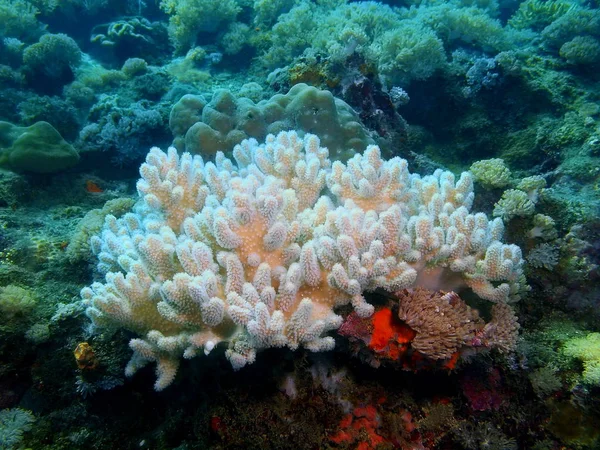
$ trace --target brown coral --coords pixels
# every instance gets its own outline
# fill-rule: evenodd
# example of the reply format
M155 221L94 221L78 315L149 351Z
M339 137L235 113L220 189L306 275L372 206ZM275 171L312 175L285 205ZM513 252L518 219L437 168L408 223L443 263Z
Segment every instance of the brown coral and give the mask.
M517 316L511 306L505 303L497 303L492 308L492 318L490 322L486 324L482 331L482 336L481 341L486 347L495 348L502 353L508 353L515 350L520 326L517 320Z
M394 293L399 301L399 318L412 328L417 333L411 344L413 348L431 359L446 359L452 357L461 347L470 343L478 330L483 326L483 322L476 311L472 309L455 293L434 292L418 287L414 289L407 289Z

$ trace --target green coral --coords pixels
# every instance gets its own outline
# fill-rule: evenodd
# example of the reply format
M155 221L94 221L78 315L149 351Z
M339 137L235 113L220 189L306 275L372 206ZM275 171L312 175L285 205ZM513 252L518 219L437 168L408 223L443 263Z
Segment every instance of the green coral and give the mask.
M557 232L555 226L555 221L549 216L541 214L536 214L533 219L533 228L530 229L528 233L528 237L533 238L540 238L544 240L554 240L557 236Z
M541 31L545 27L549 25L557 19L573 9L577 9L578 5L572 1L558 0L542 1L544 0L526 0L519 5L519 9L515 12L508 22L509 25L517 29L522 29L529 28L537 31Z
M544 40L550 47L559 48L565 43L572 40L575 36L590 35L596 36L600 35L600 10L592 10L585 8L577 8L569 11L547 26L542 32L542 36Z
M509 220L515 217L525 217L533 215L535 210L535 204L531 201L526 193L517 189L509 189L504 192L500 200L495 205L493 213L494 217L500 217L504 220Z
M537 268L543 268L549 270L553 269L558 264L559 256L559 249L556 245L552 245L548 243L542 243L531 250L527 256L527 260L530 266Z
M144 59L140 58L130 58L126 60L121 69L122 72L130 79L141 74L147 73L148 69L148 64Z
M33 41L39 37L44 30L45 26L38 22L37 17L39 10L29 2L24 0L0 0L0 38L7 37L17 38L29 42Z
M583 334L581 330L572 322L568 318L562 317L547 317L540 323L538 329L525 332L523 337L522 350L526 356L532 368L546 367L551 365L557 368L560 372L570 371L575 367L573 358L567 356L561 350L564 343L573 339L580 338Z
M511 173L509 169L505 164L503 159L497 158L493 158L491 159L478 161L472 164L469 170L478 182L487 187L494 188L502 188L507 186L510 182Z
M61 79L65 74L72 73L82 60L82 53L77 44L73 39L65 34L60 33L58 34L46 34L40 38L39 42L26 48L23 54L23 62L28 71L55 79Z
M77 79L82 85L91 89L97 93L108 91L123 82L127 80L127 76L120 70L110 69L105 69L102 65L91 60L86 60L78 70L77 73Z
M48 324L44 323L38 323L33 325L29 328L25 334L25 338L35 344L40 344L48 341L50 337L50 330Z
M570 357L578 359L583 363L583 382L592 385L600 385L600 333L590 333L586 336L569 340L564 344L563 353Z
M90 107L94 102L96 98L95 95L94 90L79 81L76 81L66 86L63 90L63 94L66 100L65 103L74 105L74 106L82 108Z
M21 65L23 52L26 45L24 42L16 38L11 37L7 37L2 40L2 56L3 63L8 65L13 68L17 68Z
M277 22L269 32L261 33L262 42L257 41L255 37L252 43L260 49L264 46L265 52L261 59L261 63L268 68L273 69L289 63L295 57L299 55L307 48L311 46L311 37L317 33L318 22L316 12L320 11L313 3L302 3L287 13L281 15Z
M41 121L27 127L19 127L7 122L0 122L0 167L17 172L51 173L63 170L76 164L80 158L77 151L63 139L61 135L49 123Z
M538 396L545 397L555 392L559 391L562 387L562 383L555 368L544 366L533 371L529 376L530 381L534 390Z
M353 55L360 55L368 65L373 65L389 86L406 84L414 80L424 80L446 65L446 54L454 48L466 45L485 51L508 49L530 37L513 30L509 33L505 32L500 21L490 17L489 12L476 6L464 6L475 3L467 1L449 5L438 3L407 9L394 8L371 1L348 3L336 0L329 2L297 2L288 12L291 2L280 9L285 12L278 17L271 30L259 30L249 38L249 43L264 53L259 61L270 70L290 63L309 49L327 55L332 63L343 63ZM493 10L498 9L488 2L481 2ZM266 21L273 20L273 13L268 13Z
M542 55L532 52L530 48L519 50L502 52L495 57L496 61L505 73L523 81L527 87L527 91L536 95L541 95L560 108L568 107L575 98L585 93L576 83L574 75L560 69L564 64L560 59L547 55ZM530 149L524 149L518 159L525 162L531 159ZM512 144L508 142L506 147L510 148ZM528 133L527 129L520 131ZM529 128L534 128L538 125L534 125Z
M162 0L160 4L161 9L167 13L170 17L169 22L169 34L177 53L183 54L193 46L199 33L214 33L218 31L226 24L234 21L241 9L237 1L233 0L222 0L218 1L210 0Z
M172 86L173 82L173 78L169 71L161 67L150 66L147 72L139 74L132 79L129 85L131 91L135 92L136 98L148 100L158 101Z
M476 7L458 8L452 5L444 4L431 7L422 7L411 12L419 22L434 30L436 34L447 46L447 50L460 43L486 51L497 50L502 51L513 47L513 39L520 37L515 33L506 33L499 21L492 18L484 11Z
M36 304L36 300L35 297L31 291L15 285L9 285L0 289L0 311L5 319L10 319L27 316L32 311Z
M354 53L361 55L370 62L376 62L379 57L379 44L374 42L381 39L384 33L391 31L402 25L401 16L390 7L374 2L364 2L348 4L338 1L327 7L322 2L314 3L299 3L288 12L281 15L270 32L262 32L250 39L254 46L265 51L261 62L271 69L290 63L295 57L299 56L308 48L325 53L336 62L342 62Z
M580 183L576 180L571 180L566 183L564 179L558 183L554 183L551 189L544 190L543 203L544 211L554 218L557 223L557 229L568 229L575 224L597 219L599 203L596 192L592 192L593 186L587 186L583 189L580 188Z
M205 50L200 47L196 47L190 50L189 50L184 58L177 58L168 65L166 67L167 72L178 81L182 83L194 84L194 85L208 82L211 77L210 72L201 69L202 64L206 55Z
M360 54L371 61L377 56L370 53L369 45L386 32L393 30L401 24L401 17L391 7L374 2L359 2L340 6L326 15L323 20L319 22L318 31L311 45L319 51L326 51L335 61L343 61L354 53Z
M545 134L542 138L544 145L551 146L556 149L560 150L568 146L578 146L584 143L586 139L590 136L591 130L585 125L585 117L574 111L570 111L565 114L563 118L553 121L546 122L543 126L544 129L539 130L539 134Z
M66 140L75 140L79 134L81 117L81 112L71 103L58 96L39 96L30 94L25 100L19 103L17 107L22 124L28 126L41 121L50 123Z
M517 184L516 189L520 190L526 193L528 197L534 204L538 202L539 196L543 191L546 186L546 181L543 177L538 175L528 177L524 178Z
M415 21L403 21L402 25L391 31L387 32L374 42L370 50L377 55L377 61L380 73L388 79L388 85L404 84L414 80L422 80L430 77L436 70L441 68L447 62L442 42L432 30Z
M273 24L281 14L288 12L294 6L299 3L299 0L254 0L253 8L254 10L254 22L256 25L269 26Z
M588 65L597 64L600 60L600 42L596 39L590 36L577 36L570 41L561 46L559 53L562 58L566 59L568 63L576 65Z
M230 25L227 31L220 40L220 44L223 49L223 52L227 55L233 55L238 53L248 44L250 33L250 27L243 23L237 22Z
M0 85L7 87L12 87L23 86L25 82L23 75L18 71L9 66L5 65L0 65Z
M59 2L66 3L66 0L28 0L44 14L49 14L56 10L59 5Z

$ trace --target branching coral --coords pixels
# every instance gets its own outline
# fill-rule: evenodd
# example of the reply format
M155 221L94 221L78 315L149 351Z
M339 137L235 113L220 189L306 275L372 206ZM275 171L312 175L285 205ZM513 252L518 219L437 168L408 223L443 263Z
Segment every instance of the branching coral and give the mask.
M517 299L524 286L520 248L500 242L504 226L499 218L489 222L484 213L470 214L473 197L471 176L464 172L457 181L452 173L440 171L425 177L409 173L405 159L382 160L378 146L370 146L345 164L330 161L316 136L308 134L302 139L294 132L281 132L278 136L268 135L264 145L247 139L233 149L236 165L219 152L214 163L171 149L166 153L153 148L140 170L142 178L137 184L140 200L133 211L119 219L108 215L101 237L92 238L92 248L99 258L99 270L105 273L105 280L81 291L95 325L124 327L143 336L130 341L134 354L125 373L130 375L149 362L157 362L157 391L172 383L181 357L190 358L210 351L220 342L229 342L227 356L235 369L255 360L256 351L268 347L304 347L314 352L331 349L335 342L324 333L339 327L342 319L332 311L338 305L351 304L358 315L367 318L374 310L362 293L379 289L394 291L416 285L434 289L468 287L481 297L498 303ZM320 196L327 184L332 196Z

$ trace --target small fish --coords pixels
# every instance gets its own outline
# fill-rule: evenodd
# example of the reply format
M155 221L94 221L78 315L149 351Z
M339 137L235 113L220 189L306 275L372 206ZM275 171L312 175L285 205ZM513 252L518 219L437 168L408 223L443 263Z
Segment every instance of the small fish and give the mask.
M85 186L86 191L90 193L102 193L103 191L103 189L99 187L96 183L90 180L87 180Z

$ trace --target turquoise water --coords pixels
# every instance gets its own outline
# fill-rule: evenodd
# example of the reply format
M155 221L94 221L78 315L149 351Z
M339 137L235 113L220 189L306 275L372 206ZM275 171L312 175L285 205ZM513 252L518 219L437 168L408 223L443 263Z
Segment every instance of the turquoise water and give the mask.
M600 13L597 1L403 1L371 2L340 0L0 0L0 449L413 449L600 449L600 193Z

